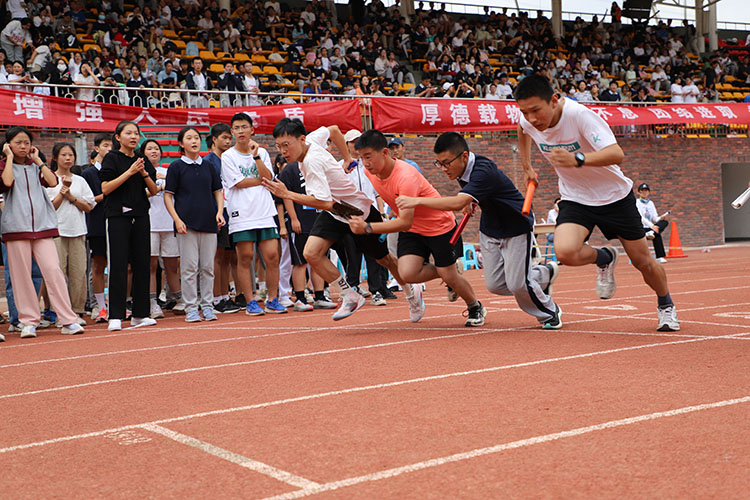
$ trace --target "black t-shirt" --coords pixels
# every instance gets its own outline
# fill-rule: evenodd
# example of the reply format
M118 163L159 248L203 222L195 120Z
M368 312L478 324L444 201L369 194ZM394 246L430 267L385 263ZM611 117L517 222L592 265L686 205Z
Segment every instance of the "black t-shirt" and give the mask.
M104 208L104 202L99 202L91 211L86 214L87 228L89 237L102 237L106 236ZM99 170L94 166L88 166L81 174L88 184L92 192L95 197L102 194L101 187L101 182L99 178Z
M305 188L305 181L300 171L298 162L293 162L286 165L282 171L277 177L290 191L301 194L307 194ZM294 206L296 214L301 226L301 232L304 234L309 234L318 215L318 210L295 203Z
M118 216L139 216L148 215L150 207L149 199L146 193L147 185L140 172L130 177L121 185L104 198L104 214L106 218ZM119 151L112 151L105 156L102 162L102 167L98 174L102 183L114 180L122 174L140 157L144 158L146 171L152 180L156 181L156 170L145 156L135 154L132 158Z
M532 231L534 218L533 213L528 216L521 215L524 198L513 183L496 165L492 160L482 156L474 155L475 159L468 183L460 179L461 191L475 199L482 210L480 221L480 231L491 238L505 238L517 236Z

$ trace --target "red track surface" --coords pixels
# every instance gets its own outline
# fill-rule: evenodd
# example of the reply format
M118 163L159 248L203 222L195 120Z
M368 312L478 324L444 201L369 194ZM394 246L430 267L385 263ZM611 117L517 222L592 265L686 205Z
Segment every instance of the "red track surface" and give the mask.
M21 341L16 333L0 346L0 498L299 498L496 498L500 497L745 498L750 487L750 266L747 247L729 247L670 261L666 266L682 327L679 333L656 333L655 297L624 258L617 269L618 289L615 298L604 302L594 296L594 268L562 268L553 293L564 311L562 331L543 331L508 298L489 295L478 270L466 272L490 312L483 329L463 328L462 305L447 303L438 283L427 284L427 316L417 324L410 323L404 297L384 307L368 306L344 322L334 323L326 310L253 319L239 314L223 316L218 322L187 325L180 317L160 321L157 327L109 333L101 326L88 326L85 336L62 337L57 330L41 331L38 339Z

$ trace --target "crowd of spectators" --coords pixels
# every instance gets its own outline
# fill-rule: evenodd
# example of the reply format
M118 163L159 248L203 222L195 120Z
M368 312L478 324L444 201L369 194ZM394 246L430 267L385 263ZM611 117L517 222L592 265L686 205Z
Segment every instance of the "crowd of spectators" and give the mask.
M458 16L447 12L443 3L419 2L413 11L397 3L387 9L380 0L351 2L338 8L332 0L311 0L300 10L277 0L232 1L230 9L220 9L217 0L157 0L122 5L115 1L88 2L81 0L8 0L0 42L0 84L4 87L140 106L206 106L217 100L223 105L292 102L289 92L311 94L310 100L324 100L335 94L510 99L515 83L527 73L542 72L568 97L584 101L662 101L691 102L719 100L716 85L730 82L738 88L750 87L750 62L746 48L750 40L737 42L740 50L722 50L700 56L694 27L686 21L678 28L662 21L651 25L622 24L618 2L613 2L608 24L601 20L566 22L564 37L554 38L551 21L539 10L533 18L526 12L491 11L487 6L481 16ZM216 91L236 91L245 95L222 94ZM183 89L202 91L188 94Z

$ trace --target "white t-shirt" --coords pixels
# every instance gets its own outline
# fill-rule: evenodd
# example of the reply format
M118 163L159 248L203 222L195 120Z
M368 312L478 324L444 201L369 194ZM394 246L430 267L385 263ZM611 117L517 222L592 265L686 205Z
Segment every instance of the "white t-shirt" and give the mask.
M174 228L173 224L173 220L166 208L164 201L164 192L160 190L157 194L149 198L150 206L150 212L149 210L151 232L173 232ZM166 176L168 168L158 166L155 173ZM163 186L165 183L165 179L156 179L156 186Z
M589 153L601 150L617 142L606 122L598 115L584 106L569 99L560 99L563 109L561 118L555 126L539 132L521 115L520 122L523 131L532 137L545 157L555 148L563 148L571 152ZM632 189L633 181L623 175L618 165L611 165L603 167L584 166L580 168L555 168L559 178L558 186L562 200L568 200L590 206L602 206L618 201L626 197Z
M554 208L548 211L547 217L545 221L545 223L550 224L555 224L559 213L555 208Z
M19 19L27 17L27 13L22 4L25 3L21 0L8 0L7 5L7 9L10 13L12 19Z
M681 85L675 83L670 86L671 102L676 103L683 103L684 101L682 93L683 89Z
M94 101L95 99L94 95L96 90L87 88L83 88L77 90L77 97L79 100L90 101ZM89 74L89 77L84 77L80 72L74 77L74 82L77 83L94 86L95 84L93 75Z
M86 216L84 212L80 210L71 202L64 198L61 204L57 210L58 222L58 230L61 237L77 237L87 234ZM84 178L78 175L73 174L70 189L71 194L76 198L87 203L93 207L96 205L95 197L88 184ZM46 188L47 194L50 200L53 200L57 195L62 187L62 178L58 176L58 186Z
M245 178L261 178L253 155L241 153L232 147L221 155L222 165L221 177L226 199L226 206L229 216L228 225L230 234L251 229L272 228L276 227L273 217L278 214L271 193L261 185L245 188L239 188L234 186ZM265 149L259 148L258 155L269 170L273 167L270 157Z
M697 98L700 93L699 89L696 85L691 83L690 85L683 86L682 90L683 94L683 98L685 103L696 103L698 102Z
M332 201L345 202L361 210L366 218L374 200L358 189L336 160L326 149L327 142L331 134L327 127L321 127L306 136L306 143L309 148L303 160L299 163L301 171L305 179L306 193L322 201ZM332 214L335 219L348 224L345 218Z

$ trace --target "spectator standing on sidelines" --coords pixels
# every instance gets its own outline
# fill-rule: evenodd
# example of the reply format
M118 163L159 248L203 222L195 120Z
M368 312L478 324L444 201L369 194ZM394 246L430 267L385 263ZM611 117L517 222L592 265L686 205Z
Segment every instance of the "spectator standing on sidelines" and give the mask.
M398 137L393 137L388 143L388 148L391 152L394 159L402 160L416 168L421 174L421 170L417 163L409 159L405 158L405 145L402 139Z
M654 203L650 198L650 189L647 183L641 183L638 188L638 200L637 207L641 217L642 224L646 232L646 238L652 240L656 258L659 263L667 263L665 248L663 243L662 234L669 224L669 222L660 218L656 210Z
M205 321L217 320L213 310L214 264L217 241L216 235L218 228L225 224L223 216L224 202L220 177L211 164L203 162L199 154L201 146L201 136L196 128L187 126L178 133L178 142L183 155L180 159L171 163L167 173L165 192L165 205L174 222L178 241L181 260L181 278L183 296L186 306L186 322L201 322L201 312ZM200 285L200 298L197 294Z
M128 263L132 270L131 294L133 301L131 325L135 327L156 325L156 321L150 317L149 296L150 224L148 215L150 206L146 190L152 195L157 194L156 172L151 162L136 150L140 137L140 130L136 122L122 121L117 126L114 133L114 149L104 157L99 175L104 196L109 262L109 331L122 330L122 322L126 317L126 307L128 272Z

